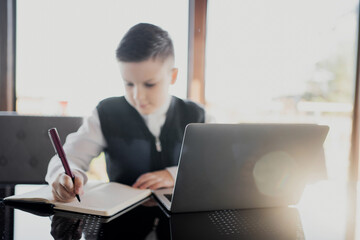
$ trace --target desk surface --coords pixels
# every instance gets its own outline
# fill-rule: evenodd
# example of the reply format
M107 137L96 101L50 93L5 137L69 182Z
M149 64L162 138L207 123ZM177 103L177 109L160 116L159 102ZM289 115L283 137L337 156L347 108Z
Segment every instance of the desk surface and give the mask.
M308 187L305 191L301 200L296 207L241 210L228 210L208 212L167 215L153 198L113 219L106 219L95 216L76 214L59 211L50 216L40 216L0 204L0 240L13 239L317 239L356 239L353 235L354 229L349 229L347 218L346 197L346 188L340 185L336 186L325 183Z

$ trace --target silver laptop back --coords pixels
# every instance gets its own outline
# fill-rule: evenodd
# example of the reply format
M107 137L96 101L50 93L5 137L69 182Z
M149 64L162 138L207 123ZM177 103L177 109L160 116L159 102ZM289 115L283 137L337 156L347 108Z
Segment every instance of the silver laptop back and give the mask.
M185 131L179 163L179 167L171 204L171 212L185 212L251 208L285 206L297 203L310 176L321 166L325 168L322 146L328 132L329 127L312 124L189 124Z

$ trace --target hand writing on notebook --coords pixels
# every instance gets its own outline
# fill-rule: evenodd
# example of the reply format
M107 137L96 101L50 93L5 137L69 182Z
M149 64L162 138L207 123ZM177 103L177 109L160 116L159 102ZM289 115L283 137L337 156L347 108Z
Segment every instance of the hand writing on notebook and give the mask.
M169 171L165 170L159 170L161 171L156 171L143 174L139 177L133 185L133 187L143 189L149 189L156 190L154 189L173 187L174 185L174 180L172 176Z
M83 184L84 180L82 174L75 170L72 171L75 177L75 187L71 178L67 175L65 173L61 173L52 184L52 193L56 201L65 202L71 202L75 198L75 194L83 195L84 191L83 190ZM139 177L132 187L142 189L151 189L153 190L161 188L174 187L174 180L171 174L166 170L159 170L161 171L156 171L143 174Z
M64 202L68 202L72 201L75 197L75 194L83 195L83 184L84 180L82 174L75 170L74 169L73 174L75 177L75 186L72 181L72 180L69 176L64 173L61 173L52 184L52 193L56 201Z

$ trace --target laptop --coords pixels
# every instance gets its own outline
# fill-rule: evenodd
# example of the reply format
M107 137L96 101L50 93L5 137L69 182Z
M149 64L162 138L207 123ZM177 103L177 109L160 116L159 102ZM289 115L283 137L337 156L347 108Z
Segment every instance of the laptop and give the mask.
M48 129L56 127L59 133L62 143L64 143L67 135L78 130L83 121L82 117L45 116L33 116L2 113L0 117L0 184L38 184L45 183L45 177L49 160L55 155L54 149L48 135Z
M323 143L329 130L328 126L312 124L208 124L194 123L187 126L185 130L179 161L178 174L173 188L155 190L154 194L167 210L173 213L207 211L230 209L243 209L286 206L295 204L299 201L305 186L311 177L322 171L326 172L323 151Z

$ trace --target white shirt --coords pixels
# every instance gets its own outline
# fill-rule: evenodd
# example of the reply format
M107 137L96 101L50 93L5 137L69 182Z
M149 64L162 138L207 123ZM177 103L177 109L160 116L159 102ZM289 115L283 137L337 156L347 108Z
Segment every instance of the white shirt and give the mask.
M77 170L83 174L85 184L87 181L87 177L85 172L88 170L91 160L99 155L107 145L101 129L99 117L97 109L94 109L91 116L84 119L84 122L77 132L72 133L67 136L65 143L63 147L69 162L71 169ZM170 105L171 99L170 95L165 104L154 113L147 115L141 115L150 131L156 137L157 149L161 151L161 145L159 139L161 129L166 119L166 113ZM48 169L45 180L51 184L60 173L64 172L61 162L56 155L49 161ZM174 166L166 168L170 173L174 179L176 179L177 171L177 166ZM209 122L210 117L205 115L205 121Z

